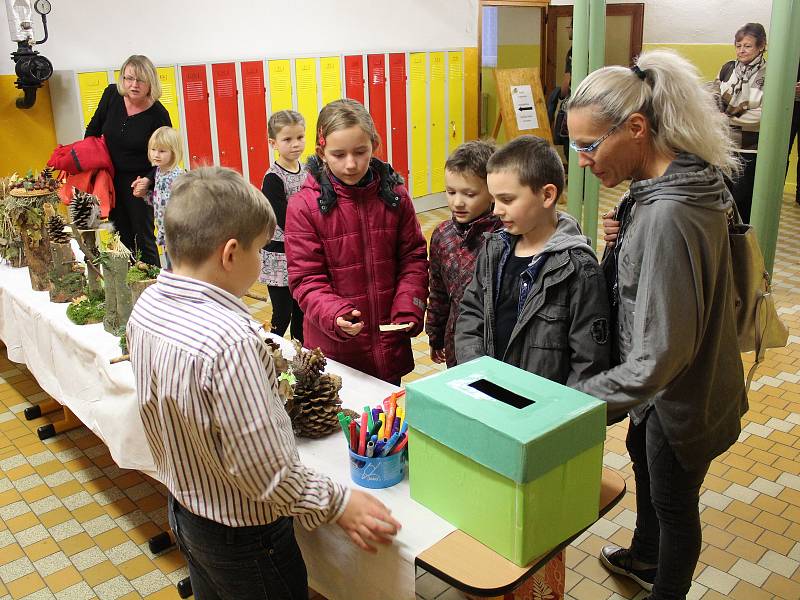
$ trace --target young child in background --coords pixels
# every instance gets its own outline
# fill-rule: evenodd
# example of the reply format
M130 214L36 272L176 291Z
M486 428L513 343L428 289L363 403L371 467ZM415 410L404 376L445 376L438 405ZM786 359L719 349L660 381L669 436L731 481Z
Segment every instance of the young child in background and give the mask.
M374 551L373 543L389 543L400 525L380 501L361 491L349 489L304 465L300 460L288 414L277 391L277 375L262 326L252 318L241 298L260 273L260 250L272 236L276 217L264 197L235 171L216 167L193 169L177 181L165 215L166 242L175 270L161 273L156 284L143 293L131 315L127 329L141 417L160 480L168 487L168 518L188 565L192 588L197 598L308 598L306 568L292 528L294 517L308 530L335 521L361 549Z
M163 126L153 132L148 143L148 152L150 161L154 168L147 179L139 178L133 183L133 194L138 197L147 198L149 185L153 185L149 201L153 204L154 211L154 220L156 227L156 243L164 256L164 267L169 270L172 266L166 247L164 232L164 212L170 199L172 185L176 178L185 171L179 166L183 159L183 146L181 137L178 131L171 127Z
M306 176L306 171L299 159L305 147L305 123L301 114L291 110L283 110L273 114L268 121L269 146L279 154L275 162L265 174L262 185L262 191L269 201L276 215L277 223L274 236L268 245L262 250L262 267L259 281L266 284L272 307L271 332L282 337L291 323L290 336L303 343L303 314L298 304L293 298L289 289L284 237L287 205L289 197L299 190Z
M305 314L304 326L305 346L318 347L331 358L384 380L398 384L402 376L415 368L410 339L422 330L428 287L428 276L426 244L410 198L401 178L389 165L372 156L381 143L371 117L361 103L346 98L327 104L319 115L315 155L309 158L306 182L288 205L285 236L290 288ZM385 325L405 325L401 330L381 331Z
M478 258L474 276L464 295L456 328L456 351L459 364L483 355L490 356L562 384L573 385L609 368L609 308L604 277L591 246L573 218L556 210L556 204L565 184L563 166L555 150L543 139L528 135L515 138L492 156L487 165L487 184L495 202L494 213L501 219L504 230L492 234Z
M429 340L431 359L437 363L445 362L449 368L457 364L454 344L455 326L458 317L459 307L465 289L472 279L477 255L485 243L484 233L496 231L501 227L500 220L492 214L493 200L486 183L486 164L496 148L493 143L478 140L464 143L455 150L445 163L445 180L448 205L452 213L452 218L440 224L433 232L430 244L430 290L426 322L426 330Z

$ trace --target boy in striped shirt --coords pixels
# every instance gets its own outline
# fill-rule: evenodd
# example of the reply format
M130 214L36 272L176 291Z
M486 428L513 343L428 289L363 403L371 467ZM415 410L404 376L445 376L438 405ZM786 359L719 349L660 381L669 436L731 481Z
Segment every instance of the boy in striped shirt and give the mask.
M374 552L373 542L389 544L400 526L383 504L368 494L347 488L303 465L298 456L290 421L277 392L276 372L265 342L264 328L253 320L241 299L260 272L260 250L272 236L276 220L270 204L234 170L211 167L193 170L176 180L165 216L166 245L173 264L173 272L164 272L139 299L128 323L127 334L142 419L160 480L169 488L169 521L189 566L192 588L197 598L307 599L307 573L293 531L293 517L308 529L336 521L359 547Z

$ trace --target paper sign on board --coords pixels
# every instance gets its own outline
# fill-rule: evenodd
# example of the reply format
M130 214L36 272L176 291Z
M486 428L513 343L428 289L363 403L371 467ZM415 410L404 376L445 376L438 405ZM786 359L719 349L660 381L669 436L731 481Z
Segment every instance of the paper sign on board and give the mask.
M529 85L517 85L511 87L511 94L517 125L517 129L521 131L538 129L538 121L535 108L531 86Z

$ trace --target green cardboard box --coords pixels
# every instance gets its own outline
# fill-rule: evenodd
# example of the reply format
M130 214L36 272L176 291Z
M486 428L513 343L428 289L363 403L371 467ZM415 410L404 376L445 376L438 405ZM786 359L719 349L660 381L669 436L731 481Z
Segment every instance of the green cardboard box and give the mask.
M406 385L406 419L409 425L409 473L411 497L517 565L524 566L597 520L606 422L605 402L486 356L418 381Z

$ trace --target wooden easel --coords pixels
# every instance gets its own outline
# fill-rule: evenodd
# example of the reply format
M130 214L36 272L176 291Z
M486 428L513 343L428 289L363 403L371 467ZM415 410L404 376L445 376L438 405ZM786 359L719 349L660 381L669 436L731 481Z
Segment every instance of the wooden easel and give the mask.
M539 68L493 69L496 84L499 112L492 134L492 138L496 139L499 133L501 124L503 124L507 140L511 140L521 135L530 134L543 138L552 144L552 135L547 114L546 104L541 83ZM516 110L528 110L530 107L515 107L512 90L520 86L530 86L533 102L533 109L536 115L537 127L530 129L518 129Z

